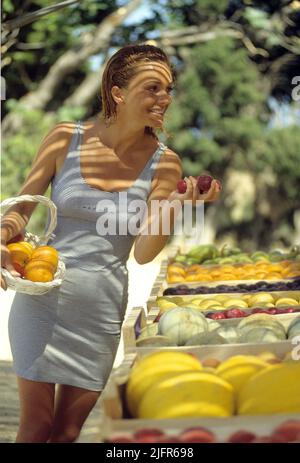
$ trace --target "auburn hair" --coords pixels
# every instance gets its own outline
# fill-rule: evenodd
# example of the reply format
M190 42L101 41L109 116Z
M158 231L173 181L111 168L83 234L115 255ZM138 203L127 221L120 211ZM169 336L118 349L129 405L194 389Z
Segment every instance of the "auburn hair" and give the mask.
M175 80L174 71L168 57L163 50L155 46L148 44L136 44L126 46L117 51L107 62L103 73L101 87L101 92L102 114L108 123L112 118L116 117L117 111L117 105L112 96L111 91L112 87L116 85L120 88L126 88L130 80L136 73L136 68L139 63L150 61L156 61L165 63L170 69L173 79ZM153 128L145 126L145 132L148 133L157 138Z

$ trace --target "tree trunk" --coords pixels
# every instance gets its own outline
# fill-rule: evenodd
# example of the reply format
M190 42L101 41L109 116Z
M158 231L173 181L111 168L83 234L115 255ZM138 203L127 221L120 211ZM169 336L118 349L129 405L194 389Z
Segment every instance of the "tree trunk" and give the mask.
M81 44L65 52L53 65L46 76L35 91L28 93L19 100L22 107L28 110L39 109L44 109L51 99L66 75L70 74L77 69L91 56L102 51L106 51L109 46L112 35L114 31L128 16L133 11L140 5L141 0L131 0L127 5L119 8L114 12L106 17L96 29L93 34L89 33L83 35ZM22 124L22 116L11 111L3 121L2 128L4 136L10 136L17 132Z

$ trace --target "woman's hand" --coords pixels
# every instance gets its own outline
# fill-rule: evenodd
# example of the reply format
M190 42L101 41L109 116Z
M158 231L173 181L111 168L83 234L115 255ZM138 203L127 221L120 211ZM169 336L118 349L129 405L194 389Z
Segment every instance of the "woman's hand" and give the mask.
M217 181L215 180L212 181L210 189L206 193L200 194L197 185L197 178L190 176L184 178L185 182L186 182L187 188L185 193L179 193L176 189L171 193L168 199L169 201L178 200L182 202L182 203L187 200L191 200L194 207L197 201L201 200L205 202L212 202L217 200L220 194L221 189L220 188Z
M4 268L10 272L13 277L18 277L22 276L14 269L11 259L11 256L9 250L4 242L1 242L1 267ZM1 287L3 290L7 290L7 284L4 277L1 272Z

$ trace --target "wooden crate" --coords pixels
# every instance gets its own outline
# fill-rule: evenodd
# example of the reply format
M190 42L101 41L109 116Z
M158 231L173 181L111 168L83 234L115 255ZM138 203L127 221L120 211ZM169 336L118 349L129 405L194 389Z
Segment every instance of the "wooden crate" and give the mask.
M300 414L290 414L250 416L234 416L226 418L200 418L160 419L139 419L131 417L126 405L125 396L126 386L129 376L131 370L135 361L145 354L141 352L134 352L136 353L126 354L123 362L118 369L113 371L102 394L103 414L102 428L104 432L102 436L103 440L110 438L115 434L125 432L129 434L141 428L158 428L170 434L177 434L190 427L197 426L202 426L213 431L220 442L225 441L234 432L242 429L251 431L261 435L265 435L272 432L275 427L284 421L290 419L300 419ZM233 355L244 354L243 349L236 348L226 353L219 350L216 358L223 360ZM205 356L202 349L191 349L187 350L197 356L200 360L204 360ZM278 345L276 349L272 349L272 351L282 357L286 351L282 345L279 349ZM260 347L257 345L252 348L252 354L261 352Z
M160 293L156 296L154 295L149 298L147 302L147 312L149 313L154 308L158 308L157 303L157 297L166 297L171 300L177 297L181 297L187 303L198 297L201 297L205 299L212 299L216 296L221 295L226 295L233 298L240 297L243 295L247 294L247 292L237 292L233 293L218 293L202 294L182 295L178 296L174 295L163 296ZM300 291L291 290L289 291L282 291L284 292L276 291L271 291L272 296L276 298L277 301L279 298L286 297L295 298L300 301ZM260 294L260 292L254 292L250 295Z
M191 350L207 356L204 358L214 357L214 354L221 356L225 355L223 359L233 356L237 349L244 354L254 351L257 353L271 350L277 355L281 355L282 352L289 353L294 347L291 340L282 341L273 343L259 343L261 344L251 343L210 345L194 346L169 346L165 347L159 346L155 346L141 347L136 345L136 340L142 329L147 325L153 323L159 313L159 309L154 307L146 317L143 307L134 307L123 326L124 352L131 353L137 352L143 355L156 350L178 350L183 352ZM276 316L286 329L291 322L295 317L300 315L298 312L294 314L285 314ZM218 320L219 324L236 326L242 319L230 319Z

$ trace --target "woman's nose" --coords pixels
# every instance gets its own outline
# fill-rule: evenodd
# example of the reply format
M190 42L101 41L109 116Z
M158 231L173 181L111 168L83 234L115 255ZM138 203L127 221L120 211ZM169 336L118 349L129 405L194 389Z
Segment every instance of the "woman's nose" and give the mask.
M157 95L157 96L160 101L164 101L168 102L171 101L172 97L168 92L169 91L163 90L161 90Z

